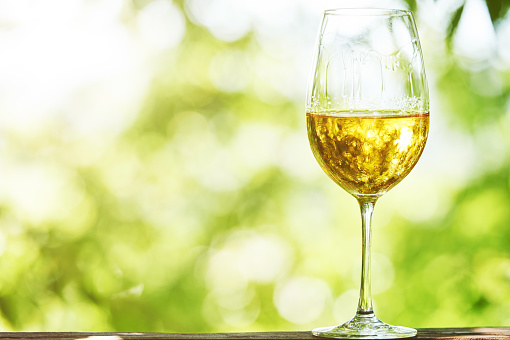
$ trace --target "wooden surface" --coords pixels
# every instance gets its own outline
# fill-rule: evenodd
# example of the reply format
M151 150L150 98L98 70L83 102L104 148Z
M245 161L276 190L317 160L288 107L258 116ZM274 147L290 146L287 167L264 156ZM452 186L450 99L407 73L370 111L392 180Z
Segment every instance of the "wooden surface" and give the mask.
M311 332L274 332L252 333L101 333L79 332L8 332L0 333L0 340L12 339L43 340L51 339L56 340L126 340L134 339L152 340L204 340L208 339L217 340L270 340L275 339L280 340L313 340L322 339L312 336ZM495 340L506 339L510 340L510 328L444 328L440 329L418 329L417 337L409 338L415 340L420 339L431 339L452 340L456 339L467 340Z

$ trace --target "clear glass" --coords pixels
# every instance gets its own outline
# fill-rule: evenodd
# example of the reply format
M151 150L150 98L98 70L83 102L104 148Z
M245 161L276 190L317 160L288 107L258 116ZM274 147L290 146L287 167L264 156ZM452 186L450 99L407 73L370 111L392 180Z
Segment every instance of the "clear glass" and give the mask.
M370 277L371 220L376 200L397 184L412 170L422 153L428 135L429 121L429 98L421 48L415 23L411 11L386 9L336 9L325 11L319 33L306 104L306 115L309 140L313 153L319 164L329 177L359 201L362 219L362 260L360 297L355 317L342 325L313 329L313 335L334 338L402 338L416 335L416 329L389 325L379 320L374 313L371 294Z

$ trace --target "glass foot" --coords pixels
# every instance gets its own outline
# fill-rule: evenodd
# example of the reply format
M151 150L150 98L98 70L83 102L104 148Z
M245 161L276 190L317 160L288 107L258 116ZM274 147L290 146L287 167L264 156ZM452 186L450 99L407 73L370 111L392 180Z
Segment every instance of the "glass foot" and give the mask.
M372 338L377 339L390 339L412 337L416 335L417 331L414 329L405 327L389 325L379 320L375 315L371 314L372 315L357 315L349 321L341 325L328 327L317 328L312 330L312 334L316 336L323 337L343 339L368 339Z

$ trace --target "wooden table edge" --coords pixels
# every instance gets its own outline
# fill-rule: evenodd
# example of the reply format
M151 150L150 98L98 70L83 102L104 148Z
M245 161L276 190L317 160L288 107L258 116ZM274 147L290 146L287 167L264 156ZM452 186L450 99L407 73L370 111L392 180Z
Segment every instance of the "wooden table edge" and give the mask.
M235 333L165 333L131 332L0 332L0 340L18 340L22 339L29 340L131 340L137 339L148 340L263 340L316 340L321 338L314 337L310 331L300 331L286 332L257 332ZM431 339L452 340L501 340L506 339L510 340L510 327L476 327L472 328L426 328L418 329L418 335L408 339L421 340Z

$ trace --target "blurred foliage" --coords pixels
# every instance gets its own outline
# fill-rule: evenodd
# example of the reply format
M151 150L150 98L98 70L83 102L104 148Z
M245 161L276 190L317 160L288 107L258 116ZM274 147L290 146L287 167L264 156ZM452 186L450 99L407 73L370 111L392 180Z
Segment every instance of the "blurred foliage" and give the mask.
M510 7L510 1L505 0L501 1L491 0L485 0L486 4L488 8L492 22L494 23L498 21L504 17Z
M13 123L2 123L0 219L0 326L3 330L204 332L300 330L339 323L354 314L359 279L360 223L357 203L322 174L307 145L303 108L306 73L320 16L312 15L308 3L281 5L279 15L287 14L281 25L271 24L264 7L256 20L241 10L245 5L230 1L231 10L215 9L215 0L102 2L105 7L93 14L88 31L105 21L112 32L123 32L77 63L80 70L89 59L94 67L84 77L93 77L101 59L132 35L137 42L134 49L145 58L141 68L113 80L94 78L77 89L61 86L64 104L39 115L26 116L22 95L9 110L0 105L5 120L22 116L21 128ZM510 320L510 160L508 97L510 92L510 63L498 49L485 59L468 58L455 50L455 34L465 12L464 2L446 12L447 22L442 29L426 21L425 2L405 1L406 6L416 11L432 91L431 135L423 158L408 178L379 201L374 217L373 293L378 316L387 322L415 327L509 326ZM488 12L496 30L502 28L510 1L487 1ZM44 77L40 82L29 68L30 77L40 90L58 88L58 82ZM178 31L178 25L167 28L168 18L182 19L183 35L167 41L165 36ZM125 48L104 73L132 57ZM63 9L74 15L89 2L77 1ZM50 70L51 79L70 73L65 67ZM158 18L162 19L163 37L152 34ZM7 34L17 26L0 15ZM114 12L118 27L106 21L106 10ZM114 128L94 131L94 124L109 126L112 118ZM135 114L111 118L133 106ZM0 87L3 100L9 99L8 86ZM97 115L92 102L105 109ZM117 99L130 105L113 106Z
M485 0L485 3L489 12L492 23L495 25L504 18L507 13L510 6L510 1L506 0ZM447 33L448 41L451 42L451 40L462 16L462 15L466 1L465 0L460 3L458 8L453 13ZM409 4L410 8L414 8L411 1Z

